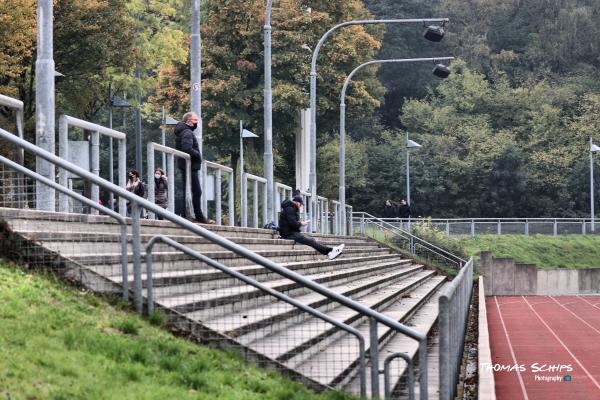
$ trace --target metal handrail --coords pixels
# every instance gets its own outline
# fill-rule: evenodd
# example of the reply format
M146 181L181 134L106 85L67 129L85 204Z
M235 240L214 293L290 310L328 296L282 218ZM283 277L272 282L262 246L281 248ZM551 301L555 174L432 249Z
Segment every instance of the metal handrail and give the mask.
M404 353L392 353L385 359L384 364L384 395L385 400L390 400L391 398L392 389L390 383L391 383L390 374L390 362L397 358L402 358L407 364L408 381L409 395L409 400L414 400L414 371L412 359L408 354Z
M139 217L136 209L138 205L157 214L165 219L191 231L216 244L264 267L326 297L352 309L376 322L380 323L419 342L419 382L422 387L427 387L427 336L413 328L407 326L352 299L342 295L330 289L276 263L229 240L187 220L175 214L167 212L160 207L69 162L0 128L0 138L13 143L58 166L66 169L132 202L132 212L134 216L134 226L133 232L134 242L134 300L138 312L142 312L141 295L141 272L136 266L140 261L140 255L136 248L139 244L140 237L139 226ZM372 368L377 373L372 373L373 385L378 387L379 381L378 351L377 346L370 346ZM427 390L422 390L421 395L422 400L427 399Z
M230 227L235 225L235 207L233 169L229 167L210 161L203 161L204 165L203 172L205 174L203 181L205 185L208 183L208 168L211 168L215 170L215 185L214 183L215 191L215 217L216 223L220 225L222 222L222 203L221 194L222 172L229 173L228 188L228 201L229 223ZM208 217L208 210L206 207L207 215Z
M37 173L0 155L0 163L4 164L20 173L28 176L51 187L64 194L73 198L90 207L98 210L117 220L120 224L121 242L121 258L123 287L123 300L128 301L128 286L126 285L128 274L127 230L125 218L118 213L91 200Z
M185 184L186 188L185 192L187 197L184 199L185 205L185 211L187 216L192 216L193 212L191 186L191 158L189 154L154 142L147 143L147 165L148 187L148 200L153 203L155 202L155 185L153 177L155 166L154 152L157 151L167 155L167 160L168 166L167 170L168 190L168 205L167 209L171 212L175 212L175 168L174 157L179 157L185 160L186 164L186 180ZM154 213L149 213L149 218L154 219Z
M68 131L70 126L92 131L90 144L91 150L91 170L95 175L99 175L100 164L99 157L99 135L101 134L118 140L118 168L119 186L125 187L126 183L126 134L122 132L80 119L65 115L61 115L59 119L59 155L67 161L69 157ZM59 181L61 185L67 187L68 175L66 170L60 168L59 175ZM66 198L60 195L59 206L60 211L65 212L69 212L69 205ZM99 199L99 186L92 184L91 191L91 199L97 202ZM119 213L124 216L126 215L126 205L124 199L120 199L119 204ZM112 170L112 165L108 167Z
M10 108L15 110L15 114L17 134L23 140L24 114L24 104L22 101L6 96L0 94L0 105ZM16 175L17 196L17 204L20 206L24 200L24 195L23 191L24 185L22 184L23 176L18 174ZM24 153L23 149L17 146L15 149L15 157L19 165L24 165Z
M243 181L241 197L241 227L248 227L247 214L248 197L247 193L248 187L247 181L249 180L253 181L253 227L258 228L258 183L264 184L263 193L263 208L262 206L263 223L266 223L267 219L267 179L245 172L244 172L242 177Z
M164 235L155 235L148 243L146 247L147 279L147 296L148 314L152 313L154 309L153 287L152 276L152 249L156 243L162 242L223 272L281 300L297 308L333 325L355 336L359 342L359 359L360 393L361 397L366 397L366 371L365 348L365 340L363 335L356 329L329 316L318 310L297 301L291 297L284 294L273 289L210 258Z
M404 237L411 241L411 254L414 253L414 247L415 243L438 255L451 260L458 265L459 268L467 262L467 261L456 255L411 233L401 229L381 219L364 212L357 212L352 215L361 215L361 221L370 222L382 228Z

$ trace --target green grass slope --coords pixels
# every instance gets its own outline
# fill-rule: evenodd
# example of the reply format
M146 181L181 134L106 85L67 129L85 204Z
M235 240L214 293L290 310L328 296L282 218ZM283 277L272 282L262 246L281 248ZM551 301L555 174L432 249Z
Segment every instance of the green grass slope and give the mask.
M0 399L220 399L279 399L284 400L317 399L349 399L354 397L335 392L317 395L300 384L289 380L273 372L262 371L244 362L236 355L207 348L176 338L162 328L140 319L131 313L113 306L93 295L71 288L51 277L26 273L10 263L0 260ZM155 325L160 325L161 318L150 318Z
M530 236L518 235L479 235L472 237L468 236L445 239L452 248L460 248L463 254L470 256L480 251L491 251L495 257L510 257L521 263L532 263L541 268L565 268L574 269L581 268L600 267L600 237L589 235L566 235L560 236L534 235Z

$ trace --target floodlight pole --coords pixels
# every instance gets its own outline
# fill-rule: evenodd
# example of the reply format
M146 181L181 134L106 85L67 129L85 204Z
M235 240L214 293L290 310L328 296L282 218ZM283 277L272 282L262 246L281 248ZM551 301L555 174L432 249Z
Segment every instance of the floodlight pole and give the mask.
M595 222L594 201L594 188L593 165L593 153L594 155L592 138L591 135L589 140L590 146L590 200L591 222L591 231L594 232L595 230Z
M53 58L53 0L39 0L37 10L37 53L35 77L36 85L36 145L55 155L55 87L54 78L55 64ZM55 189L38 181L36 181L36 209L40 210L55 211ZM55 174L54 165L36 156L36 172L55 183Z
M198 142L199 150L200 154L203 155L203 141L201 103L201 35L200 26L201 22L200 15L200 0L192 0L192 17L191 26L190 49L190 68L191 72L190 81L191 110L196 114L199 120L198 125L194 133ZM204 174L200 172L199 176L201 188L204 183L202 180ZM204 195L203 200L207 199Z
M408 144L408 140L409 140L408 136L408 132L406 132L406 145L407 143L406 150L406 189L407 203L409 207L411 203L410 196L410 182L409 161L409 153L410 155Z
M343 85L340 97L340 135L339 158L339 199L341 210L341 231L346 235L346 212L345 189L345 138L346 134L345 125L346 119L345 108L345 96L350 81L355 74L364 67L375 64L398 63L423 62L448 61L453 60L455 57L442 57L438 58L426 58L396 59L374 60L362 64L355 68L347 77Z
M109 136L109 181L114 184L114 175L113 168L114 164L113 155L114 150L113 147L113 140L112 136ZM112 91L112 76L109 81L108 97L109 115L108 127L111 129L113 128L112 99L113 96ZM111 191L109 191L109 208L114 211L114 193Z
M275 220L275 214L273 193L274 185L272 129L272 88L271 65L272 61L271 48L271 16L272 0L267 0L265 15L264 30L264 123L264 171L267 188L267 214L269 219Z
M357 25L384 24L401 23L445 23L450 20L446 18L435 18L431 19L397 19L375 20L361 20L344 22L334 26L330 29L322 36L314 49L311 62L310 83L310 156L309 183L311 196L310 199L311 228L316 231L316 224L317 214L316 216L317 202L316 161L316 97L317 75L316 64L319 51L325 41L332 33L338 29L346 26Z

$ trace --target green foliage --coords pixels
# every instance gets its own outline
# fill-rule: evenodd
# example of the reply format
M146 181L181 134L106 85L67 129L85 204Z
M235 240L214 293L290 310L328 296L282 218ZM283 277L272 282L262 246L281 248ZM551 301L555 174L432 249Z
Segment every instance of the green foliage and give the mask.
M156 328L132 315L115 309L97 298L65 286L54 278L27 274L16 266L0 260L0 397L15 399L51 398L56 399L222 399L294 399L298 400L321 399L353 399L353 396L331 392L318 395L296 382L291 382L275 372L262 371L243 362L240 356L210 349L174 337L162 329Z

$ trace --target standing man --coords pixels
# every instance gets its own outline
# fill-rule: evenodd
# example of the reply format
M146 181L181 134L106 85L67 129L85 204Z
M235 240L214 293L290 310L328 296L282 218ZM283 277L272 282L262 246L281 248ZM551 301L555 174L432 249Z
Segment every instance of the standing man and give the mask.
M303 204L303 199L301 195L297 194L290 200L284 200L281 205L281 211L279 219L279 231L282 238L294 240L296 242L307 245L313 248L323 255L327 255L330 260L337 258L342 253L345 246L343 243L333 248L321 244L311 237L303 235L300 231L300 228L308 224L310 220L304 221L300 221L299 211Z
M183 121L178 123L175 127L174 132L176 136L176 149L189 154L191 159L191 178L192 200L194 212L194 223L211 224L216 223L212 220L206 219L201 209L201 195L202 193L198 173L201 168L202 162L202 157L199 151L199 147L198 142L193 132L197 128L198 120L198 116L193 112L187 112L183 117ZM183 178L183 204L179 202L178 215L185 216L186 183L187 177L186 164L184 159L178 157L178 167Z

